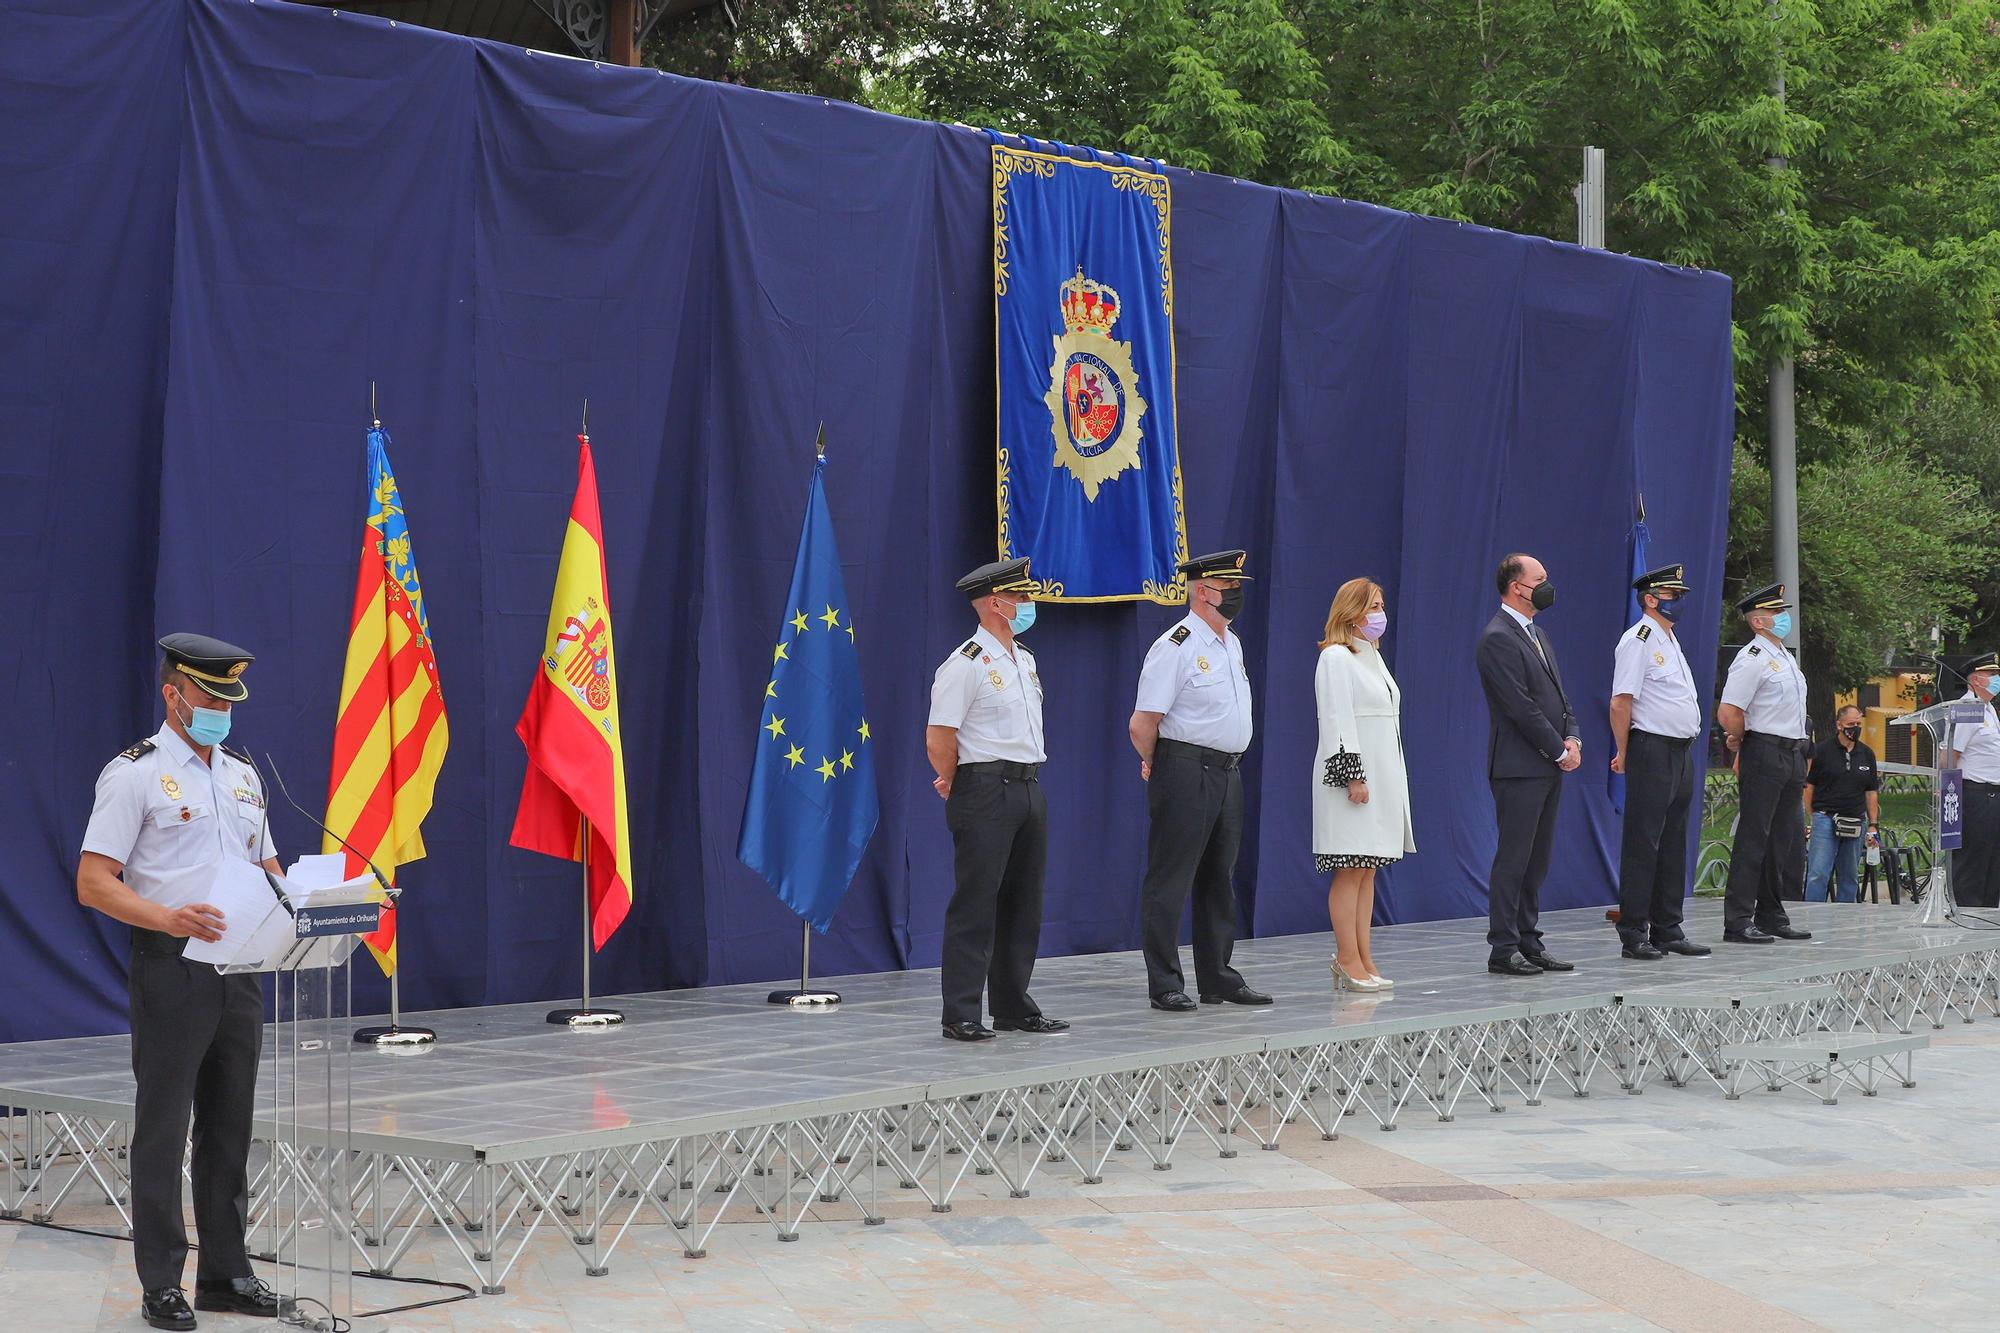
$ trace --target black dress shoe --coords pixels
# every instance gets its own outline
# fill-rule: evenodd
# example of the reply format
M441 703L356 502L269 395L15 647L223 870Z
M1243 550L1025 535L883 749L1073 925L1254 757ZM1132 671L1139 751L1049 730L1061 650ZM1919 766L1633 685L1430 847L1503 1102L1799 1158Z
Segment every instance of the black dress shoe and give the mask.
M964 1042L972 1042L988 1040L997 1034L974 1019L943 1024L942 1032L945 1039Z
M1683 938L1653 945L1662 952L1691 957L1710 956L1713 951L1710 946L1702 945Z
M197 1310L274 1318L290 1313L293 1302L282 1299L259 1278L253 1276L217 1282L198 1281L194 1305Z
M1151 997L1151 1007L1157 1010L1172 1012L1188 1012L1197 1010L1200 1005L1183 991L1178 990Z
M1275 1003L1270 995L1259 992L1246 985L1230 992L1210 994L1205 992L1201 997L1201 1004L1232 1004L1248 1006L1266 1006Z
M145 1291L142 1297L142 1312L145 1322L154 1328L172 1330L194 1330L198 1324L181 1288L166 1287Z
M1544 972L1565 972L1575 970L1574 964L1556 958L1544 952L1523 952L1522 956L1530 963Z
M1725 930L1724 937L1725 942L1748 944L1768 944L1776 942L1776 937L1753 926L1739 931Z
M1521 954L1515 953L1504 959L1489 959L1487 966L1489 973L1524 977L1541 975L1542 969Z
M1664 958L1665 954L1662 949L1651 944L1642 941L1624 945L1621 951L1623 958L1645 961L1652 961Z
M993 1027L1000 1031L1009 1031L1033 1034L1053 1034L1067 1031L1070 1026L1067 1021L1049 1018L1039 1013L1016 1019L995 1018Z
M1797 929L1787 924L1762 929L1769 935L1781 940L1807 940L1812 938L1811 932Z

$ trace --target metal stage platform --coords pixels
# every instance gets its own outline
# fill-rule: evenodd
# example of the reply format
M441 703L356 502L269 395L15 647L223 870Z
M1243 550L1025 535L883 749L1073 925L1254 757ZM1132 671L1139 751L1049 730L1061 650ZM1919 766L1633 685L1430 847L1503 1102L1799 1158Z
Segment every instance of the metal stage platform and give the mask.
M1916 927L1911 907L1796 904L1792 919L1815 932L1812 942L1717 947L1713 958L1626 962L1599 908L1547 915L1548 947L1578 970L1521 980L1486 974L1483 919L1403 925L1376 932L1378 961L1398 983L1392 997L1337 994L1330 985L1326 934L1244 941L1236 962L1278 1004L1167 1015L1147 1007L1142 962L1135 953L1043 959L1033 991L1046 1012L1073 1021L1069 1034L960 1045L940 1040L934 970L830 979L847 1001L828 1013L769 1006L763 984L619 997L626 1024L597 1032L549 1027L542 1003L408 1015L440 1033L435 1047L355 1052L356 1268L391 1274L420 1234L442 1234L487 1293L500 1291L529 1238L544 1226L563 1230L589 1273L603 1273L635 1221L670 1224L696 1257L725 1209L755 1209L788 1241L807 1212L879 1224L884 1201L920 1198L946 1212L969 1174L999 1177L1018 1198L1049 1172L1096 1184L1113 1152L1138 1153L1164 1172L1178 1153L1274 1148L1283 1125L1302 1119L1330 1138L1347 1122L1389 1130L1412 1108L1448 1121L1461 1111L1538 1105L1544 1097L1689 1085L1733 1094L1737 1063L1722 1048L1837 1033L1852 1052L1859 1033L1905 1033L2000 1011L2000 931ZM9 1148L0 1171L0 1213L53 1219L67 1203L126 1205L123 1151L132 1094L126 1038L110 1037L0 1046L0 1110ZM1693 939L1719 941L1720 902L1697 899L1688 919ZM265 1200L253 1192L252 1234L263 1224Z

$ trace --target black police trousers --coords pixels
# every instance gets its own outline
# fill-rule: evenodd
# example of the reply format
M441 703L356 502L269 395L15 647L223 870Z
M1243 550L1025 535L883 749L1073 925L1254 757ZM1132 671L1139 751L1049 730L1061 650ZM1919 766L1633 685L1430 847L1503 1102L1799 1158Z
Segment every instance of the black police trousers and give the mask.
M1961 847L1952 854L1951 873L1953 897L1958 905L1974 908L2000 908L2000 784L1965 781L1963 785L1963 822Z
M1627 945L1671 943L1685 938L1682 924L1688 881L1687 833L1694 788L1693 739L1666 737L1634 728L1629 732L1626 749L1626 792L1620 856L1618 933Z
M137 1091L129 1156L135 1265L143 1289L181 1286L188 1245L182 1202L182 1166L192 1122L192 1194L199 1243L197 1281L220 1282L253 1274L245 1245L249 1152L263 1029L263 996L256 975L222 976L212 966L134 948L129 981L132 1059Z
M1147 869L1142 888L1142 940L1151 997L1186 990L1178 949L1180 921L1192 891L1193 907L1193 947L1197 985L1202 995L1226 995L1241 989L1245 982L1230 965L1236 929L1236 902L1231 879L1243 832L1243 794L1240 768L1224 764L1216 753L1162 739L1156 747L1147 793L1150 820Z
M1751 926L1766 930L1790 924L1784 900L1804 900L1805 853L1803 791L1807 762L1801 743L1746 730L1743 737L1738 767L1739 813L1725 895L1724 930L1738 933Z
M1041 923L1047 846L1045 798L1035 777L1008 776L980 764L959 767L946 806L946 822L954 841L955 890L945 913L941 976L944 1024L982 1020L982 990L996 1019L1022 1019L1040 1013L1027 991L1036 958ZM1023 766L1001 765L1017 774Z

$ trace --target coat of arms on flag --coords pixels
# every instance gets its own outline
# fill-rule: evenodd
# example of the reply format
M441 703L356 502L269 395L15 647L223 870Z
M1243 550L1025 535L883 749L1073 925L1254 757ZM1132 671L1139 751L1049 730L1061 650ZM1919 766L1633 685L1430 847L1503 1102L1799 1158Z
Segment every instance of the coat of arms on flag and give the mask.
M1187 593L1177 567L1188 551L1175 427L1171 202L1167 177L1130 159L1085 160L1035 144L1017 149L994 138L993 149L998 417L996 489L1000 558L1032 557L1039 600L1183 602Z

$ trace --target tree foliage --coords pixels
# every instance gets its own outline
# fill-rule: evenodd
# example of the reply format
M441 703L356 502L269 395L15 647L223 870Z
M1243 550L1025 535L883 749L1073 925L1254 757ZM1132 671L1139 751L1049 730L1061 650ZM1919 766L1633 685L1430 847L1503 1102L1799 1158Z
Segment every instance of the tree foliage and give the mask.
M1796 360L1807 625L1843 616L1807 654L1809 668L1844 686L1900 639L1910 616L1979 625L2000 615L1993 542L1925 541L1943 494L1990 516L2000 472L2000 0L863 0L852 4L749 0L734 30L717 13L667 29L650 54L667 69L855 99L896 113L992 127L1162 159L1183 166L1551 237L1572 238L1581 147L1602 146L1609 155L1607 239L1611 248L1733 276L1739 422L1731 568L1744 576L1763 571L1765 397L1773 358ZM1871 541L1883 571L1875 597L1834 574Z

